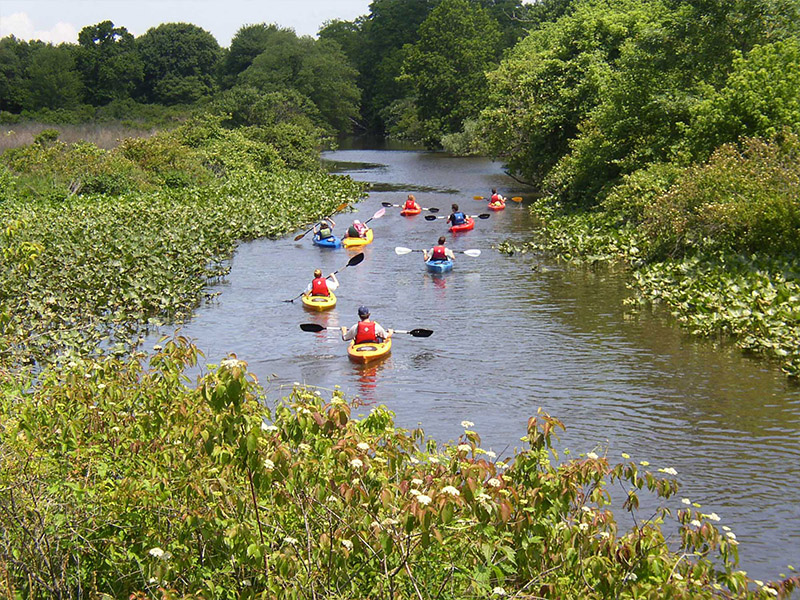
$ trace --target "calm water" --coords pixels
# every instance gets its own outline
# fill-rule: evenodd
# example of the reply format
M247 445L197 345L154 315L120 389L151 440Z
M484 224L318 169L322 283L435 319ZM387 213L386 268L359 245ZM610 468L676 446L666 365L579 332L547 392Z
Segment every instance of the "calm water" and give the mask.
M443 222L401 217L397 208L372 223L376 237L360 266L342 269L355 251L319 249L306 239L261 240L239 246L231 274L216 303L199 309L193 321L182 328L215 363L231 351L243 358L275 398L294 380L331 390L335 385L367 402L387 405L405 428L421 424L428 435L442 442L459 437L462 419L473 421L486 449L511 453L525 433L527 419L541 406L568 426L559 446L574 453L593 451L619 461L621 451L651 463L651 468L674 467L683 490L668 504L677 510L682 496L701 503L705 512L717 512L740 540L741 565L751 576L769 579L800 563L800 394L779 373L732 350L689 338L661 316L628 313L621 302L628 295L624 272L568 268L528 255L508 257L490 249L505 239L524 240L531 226L525 207L509 202L506 210L476 222L476 230L447 239L453 249L483 249L480 258L459 256L454 271L443 276L427 274L419 253L397 256L393 247L428 248L447 230ZM447 215L453 201L472 214L485 212L485 203L471 199L496 187L509 196L527 193L503 174L500 165L480 158L454 158L443 154L392 150L341 150L325 156L355 179L374 183L369 198L358 205L356 213L335 216L339 233L355 218L368 219L387 201L400 204L411 190L423 207L437 206ZM337 334L302 333L297 324L310 321L332 326L353 324L359 304L369 305L373 317L386 327L434 329L432 338L395 337L392 356L375 366L357 366L347 360L345 346ZM338 308L328 313L309 313L298 303L280 302L301 293L316 269L341 270Z

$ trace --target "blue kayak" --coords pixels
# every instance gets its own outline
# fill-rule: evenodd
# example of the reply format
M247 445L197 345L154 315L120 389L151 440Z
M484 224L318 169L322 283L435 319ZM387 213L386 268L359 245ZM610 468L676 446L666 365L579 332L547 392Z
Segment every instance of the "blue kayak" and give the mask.
M314 244L323 247L336 248L340 248L342 245L341 239L334 236L331 236L327 238L320 239L318 235L314 235L312 239Z
M443 273L451 271L453 267L453 261L449 259L444 260L429 260L425 262L428 271L435 273Z

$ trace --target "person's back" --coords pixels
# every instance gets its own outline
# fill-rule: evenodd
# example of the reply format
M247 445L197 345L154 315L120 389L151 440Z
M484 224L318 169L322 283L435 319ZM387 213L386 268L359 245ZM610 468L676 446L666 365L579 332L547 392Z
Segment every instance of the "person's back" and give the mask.
M466 216L459 208L457 204L452 204L451 208L453 212L452 212L447 221L452 225L460 225L466 223Z

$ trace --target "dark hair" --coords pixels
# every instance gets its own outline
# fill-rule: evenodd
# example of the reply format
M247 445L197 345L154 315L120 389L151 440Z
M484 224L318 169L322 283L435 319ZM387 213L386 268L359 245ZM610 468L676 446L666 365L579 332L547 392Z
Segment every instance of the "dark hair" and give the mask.
M496 188L492 188L492 194L498 193L497 192Z
M453 203L451 207L453 211L458 211L459 209L458 204L454 203Z
M444 236L440 236L438 240L438 244L441 245L443 245L446 241L446 237Z
M315 269L314 274L315 277L321 277L322 273L323 272L319 269Z

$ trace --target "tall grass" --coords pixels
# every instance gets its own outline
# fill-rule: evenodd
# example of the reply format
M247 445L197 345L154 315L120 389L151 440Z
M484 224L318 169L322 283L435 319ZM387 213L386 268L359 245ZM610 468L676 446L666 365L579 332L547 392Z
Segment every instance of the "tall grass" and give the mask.
M74 143L80 141L89 142L100 148L108 150L117 147L123 139L133 137L137 138L153 136L157 130L153 128L134 128L120 124L97 124L89 123L77 125L66 124L62 125L56 125L34 122L27 122L10 125L4 125L0 131L0 153L10 149L32 144L37 135L46 129L54 129L59 131L59 139L66 143Z

